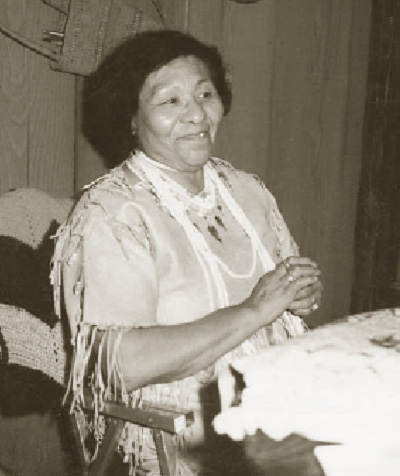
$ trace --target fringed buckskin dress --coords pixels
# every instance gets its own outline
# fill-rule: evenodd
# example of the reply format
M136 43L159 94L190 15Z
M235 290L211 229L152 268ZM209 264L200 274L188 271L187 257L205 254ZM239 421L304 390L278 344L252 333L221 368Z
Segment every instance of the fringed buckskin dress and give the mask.
M232 357L249 354L303 332L305 327L301 319L287 312L272 325L262 329L212 366L197 374L169 384L150 385L133 392L126 391L118 359L118 345L125 331L134 328L159 325L173 325L195 321L220 308L238 304L248 297L261 276L286 257L298 254L298 250L278 209L275 199L257 177L236 169L223 159L211 158L204 167L204 189L199 195L192 195L170 178L161 165L138 151L119 166L86 187L68 219L58 230L51 278L54 289L56 310L59 316L65 307L70 325L74 355L68 392L73 398L73 404L78 406L82 398L83 381L88 372L87 361L101 358L103 346L109 346L107 371L102 373L100 362L92 372L91 379L99 406L108 396L118 393L135 405L143 401L172 405L194 411L196 422L174 441L178 451L176 476L210 474L198 464L185 459L186 448L205 444L205 428L215 412L202 391ZM124 455L133 455L134 466L150 464L152 444L150 432L130 424L125 430L119 446ZM153 475L158 474L157 465L153 465ZM95 339L100 339L100 346L94 346Z

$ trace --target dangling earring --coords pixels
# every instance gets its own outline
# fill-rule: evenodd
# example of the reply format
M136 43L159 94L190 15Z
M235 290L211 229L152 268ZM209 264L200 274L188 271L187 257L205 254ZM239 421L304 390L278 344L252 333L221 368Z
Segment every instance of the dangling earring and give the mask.
M131 132L132 136L136 136L138 131L138 127L137 125L136 118L134 117L132 117L131 122Z
M138 129L136 124L132 123L131 126L131 146L132 150L137 150L140 148L139 141L138 133Z

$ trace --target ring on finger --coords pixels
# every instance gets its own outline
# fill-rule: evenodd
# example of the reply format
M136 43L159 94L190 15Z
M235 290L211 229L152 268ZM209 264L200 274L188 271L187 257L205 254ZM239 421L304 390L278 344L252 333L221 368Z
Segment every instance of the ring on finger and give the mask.
M311 308L313 309L311 310L315 310L314 311L318 309L319 308L318 304L314 302L314 303Z
M287 273L287 278L289 282L291 282L295 281L296 278L291 274L289 273Z
M289 261L284 261L284 265L286 269L286 271L289 275L291 270L291 265Z

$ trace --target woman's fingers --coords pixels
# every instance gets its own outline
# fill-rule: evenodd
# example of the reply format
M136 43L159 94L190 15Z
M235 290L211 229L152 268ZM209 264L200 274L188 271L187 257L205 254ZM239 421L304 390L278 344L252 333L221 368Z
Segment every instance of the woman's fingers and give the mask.
M289 305L289 310L299 315L307 315L314 311L318 309L321 303L322 289L322 284L318 281L312 285L303 288L299 290L290 306Z
M305 297L311 292L307 289L319 282L319 277L311 274L310 275L306 275L296 278L292 275L288 275L281 279L284 287L290 286L293 295L291 299L295 299L298 297Z
M289 280L283 277L285 273L280 269L276 269L262 276L249 297L246 301L246 305L253 309L262 321L263 326L268 324L277 318L286 310L293 300L299 288L299 283L295 280Z
M318 279L314 284L301 288L296 294L294 301L310 298L310 297L314 299L320 299L322 292L322 284Z
M318 309L319 305L316 300L309 298L303 300L294 302L289 306L289 310L295 314L299 314L301 312L302 314L306 313L308 314Z
M319 279L320 271L315 263L308 258L300 257L290 257L281 262L281 268L285 268L281 276L282 280L286 281L287 285L291 285L291 289L295 291L292 302L288 306L289 310L299 315L307 315L316 310L320 306L322 291L322 285Z
M321 274L315 262L314 262L308 258L298 257L289 257L283 261L280 265L282 276L286 275L288 280L292 281L304 276L318 276Z
M299 314L303 312L308 313L311 308L316 305L318 296L320 292L319 278L320 272L316 264L308 258L298 257L291 257L278 264L275 270L267 273L259 280L252 293L246 302L263 319L267 319L264 325L274 320L287 309L291 310Z
M310 266L316 269L318 269L318 265L314 261L307 257L297 256L291 256L282 261L286 268L301 267L306 267Z
M295 294L293 297L301 290L306 287L314 284L318 282L320 273L312 268L305 268L300 271L293 269L288 272L283 273L280 277L280 281L281 281L283 285L292 285L292 288Z
M312 308L306 308L293 310L289 309L292 313L296 314L296 315L301 317L310 315L310 314L318 309L317 305Z

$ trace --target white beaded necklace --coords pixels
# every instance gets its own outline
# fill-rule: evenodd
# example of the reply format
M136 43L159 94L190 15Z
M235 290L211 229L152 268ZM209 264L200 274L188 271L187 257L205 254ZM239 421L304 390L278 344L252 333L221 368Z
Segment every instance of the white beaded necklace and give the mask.
M204 189L202 193L197 195L190 195L188 191L166 174L164 170L176 170L147 157L143 152L138 151L126 162L129 169L141 178L146 180L150 185L162 204L183 229L190 243L201 268L206 282L208 292L210 312L229 306L229 296L221 270L235 278L249 278L254 274L258 257L265 273L275 268L275 264L267 250L263 245L255 229L239 205L221 179L210 161L204 165ZM252 263L248 272L243 274L234 273L211 249L202 233L192 222L187 213L190 206L198 209L201 213L205 213L213 208L216 202L216 190L225 203L231 213L250 240L252 247ZM303 332L303 326L296 321L301 321L296 317L285 311L283 318L283 322L291 336ZM216 291L217 303L214 298L213 287Z
M159 162L151 159L141 152L136 155L143 171L144 171L147 179L154 186L154 180L159 181L161 190L168 191L171 195L181 203L186 210L193 208L200 216L204 216L207 212L214 208L216 202L215 185L212 183L208 174L204 173L204 189L198 194L190 194L187 189L171 178L164 170L169 171L177 172L177 170ZM168 204L171 204L167 197L164 193L164 200L167 199L167 202L162 202L169 210ZM160 197L160 189L155 187L156 194ZM132 163L129 161L128 166Z
M217 307L225 307L230 304L228 294L221 270L235 278L249 278L254 274L258 256L265 271L273 269L275 265L268 252L262 244L256 232L241 208L226 187L211 164L207 163L204 167L204 189L202 193L194 196L190 195L185 188L172 179L164 170L175 170L151 159L142 152L138 152L128 160L127 165L134 173L145 178L151 185L163 205L182 227L190 243L203 272L207 286L210 302L210 311L215 309L214 293L212 291L212 284L217 292ZM215 207L216 197L216 189L234 217L251 241L252 249L252 261L249 271L243 274L235 273L212 251L201 231L195 226L189 218L187 211L191 205L204 213Z

